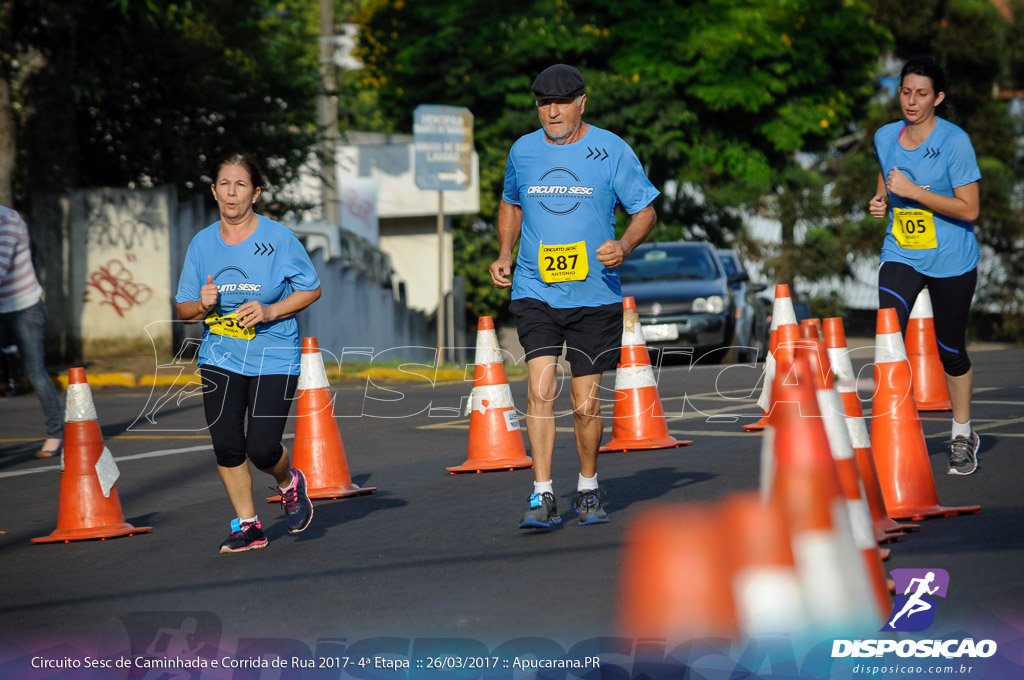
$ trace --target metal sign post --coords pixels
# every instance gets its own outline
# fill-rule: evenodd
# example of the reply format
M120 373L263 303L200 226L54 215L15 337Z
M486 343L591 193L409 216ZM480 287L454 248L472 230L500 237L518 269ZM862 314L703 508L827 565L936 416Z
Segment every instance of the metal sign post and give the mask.
M445 326L445 304L444 191L467 190L470 181L473 144L473 116L467 108L435 105L419 105L414 112L415 183L420 190L438 190L438 216L437 220L438 252L437 356L439 362L443 362L443 353Z

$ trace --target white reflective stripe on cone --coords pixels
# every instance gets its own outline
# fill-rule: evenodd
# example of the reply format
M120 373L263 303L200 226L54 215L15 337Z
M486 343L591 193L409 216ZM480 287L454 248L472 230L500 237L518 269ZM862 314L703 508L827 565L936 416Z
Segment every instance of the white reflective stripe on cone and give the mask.
M733 577L733 590L738 619L743 633L748 636L792 633L807 624L806 615L799 582L793 568L758 566L738 570Z
M862 483L859 482L861 497L856 500L848 500L847 503L853 537L855 545L859 550L870 549L877 545L874 535L873 524L868 506L865 500L865 494Z
M503 355L498 340L496 330L487 329L478 332L476 345L475 364L479 365L484 364L498 364L503 363Z
M776 297L773 303L773 315L770 330L777 330L781 325L792 324L799 324L796 318L792 298L788 297Z
M905 347L901 333L886 333L882 334L876 334L876 343L874 359L874 363L890 363L907 361L907 357Z
M766 358L765 362L764 379L765 381L762 387L762 391L757 403L763 412L767 413L771 404L771 398L772 384L775 378L776 372L776 362L773 354L769 353Z
M856 449L871 448L870 437L863 417L859 416L850 417L846 417L847 429L850 436L852 446Z
M623 331L621 343L622 346L637 346L646 344L639 319L638 313L632 310L625 310L623 317Z
M320 352L313 353L302 353L300 361L300 372L297 389L302 390L315 389L329 387L329 383L327 378L322 356Z
M657 383L654 376L653 369L650 365L645 366L627 367L619 367L616 371L615 390L637 389L647 387L657 387Z
M762 437L760 479L760 491L762 500L767 501L771 498L775 472L775 428L771 425L767 425L762 432Z
M841 398L834 389L822 389L817 391L817 400L833 459L838 460L851 459L855 456L847 427Z
M855 377L848 349L844 347L837 347L835 348L827 348L827 353L832 369L836 376L836 389L840 392L855 391Z
M88 383L68 384L66 397L65 423L83 422L97 420L97 414Z
M933 318L933 309L929 293L925 287L919 294L916 300L910 315L909 319L918 319Z
M466 415L469 415L473 410L482 414L489 410L510 408L514 407L510 386L506 383L501 385L478 386L473 388L467 406Z

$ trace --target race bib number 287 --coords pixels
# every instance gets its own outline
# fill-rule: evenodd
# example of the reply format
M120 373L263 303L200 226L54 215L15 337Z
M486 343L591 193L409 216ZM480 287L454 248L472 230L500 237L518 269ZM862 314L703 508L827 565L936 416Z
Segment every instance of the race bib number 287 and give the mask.
M548 284L585 280L589 272L585 240L573 244L551 245L541 244L538 253L538 264L542 280Z

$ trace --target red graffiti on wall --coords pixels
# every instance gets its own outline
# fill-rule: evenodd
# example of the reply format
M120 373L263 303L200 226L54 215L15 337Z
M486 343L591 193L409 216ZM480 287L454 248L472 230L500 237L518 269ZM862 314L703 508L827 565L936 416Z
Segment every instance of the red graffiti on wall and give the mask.
M132 272L119 260L112 259L90 274L87 282L88 286L96 290L101 297L100 304L111 305L120 318L131 308L146 303L152 295L152 289L147 285L135 282ZM86 290L86 302L89 301L89 291Z
M369 218L373 215L374 204L368 200L361 200L358 192L352 189L349 189L342 192L342 201L346 206L351 215L364 223L368 229L373 228Z

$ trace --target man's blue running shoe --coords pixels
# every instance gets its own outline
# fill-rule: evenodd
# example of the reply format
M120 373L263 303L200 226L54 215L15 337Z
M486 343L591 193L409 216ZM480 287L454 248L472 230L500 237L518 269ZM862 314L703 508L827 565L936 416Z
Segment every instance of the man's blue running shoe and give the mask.
M578 511L580 525L588 525L602 523L606 523L610 521L603 507L603 502L606 496L602 490L598 489L591 490L582 490L578 491L572 505Z
M550 530L561 526L562 519L557 513L556 499L553 494L549 492L535 493L530 496L530 508L524 516L518 528L523 529L531 529Z

